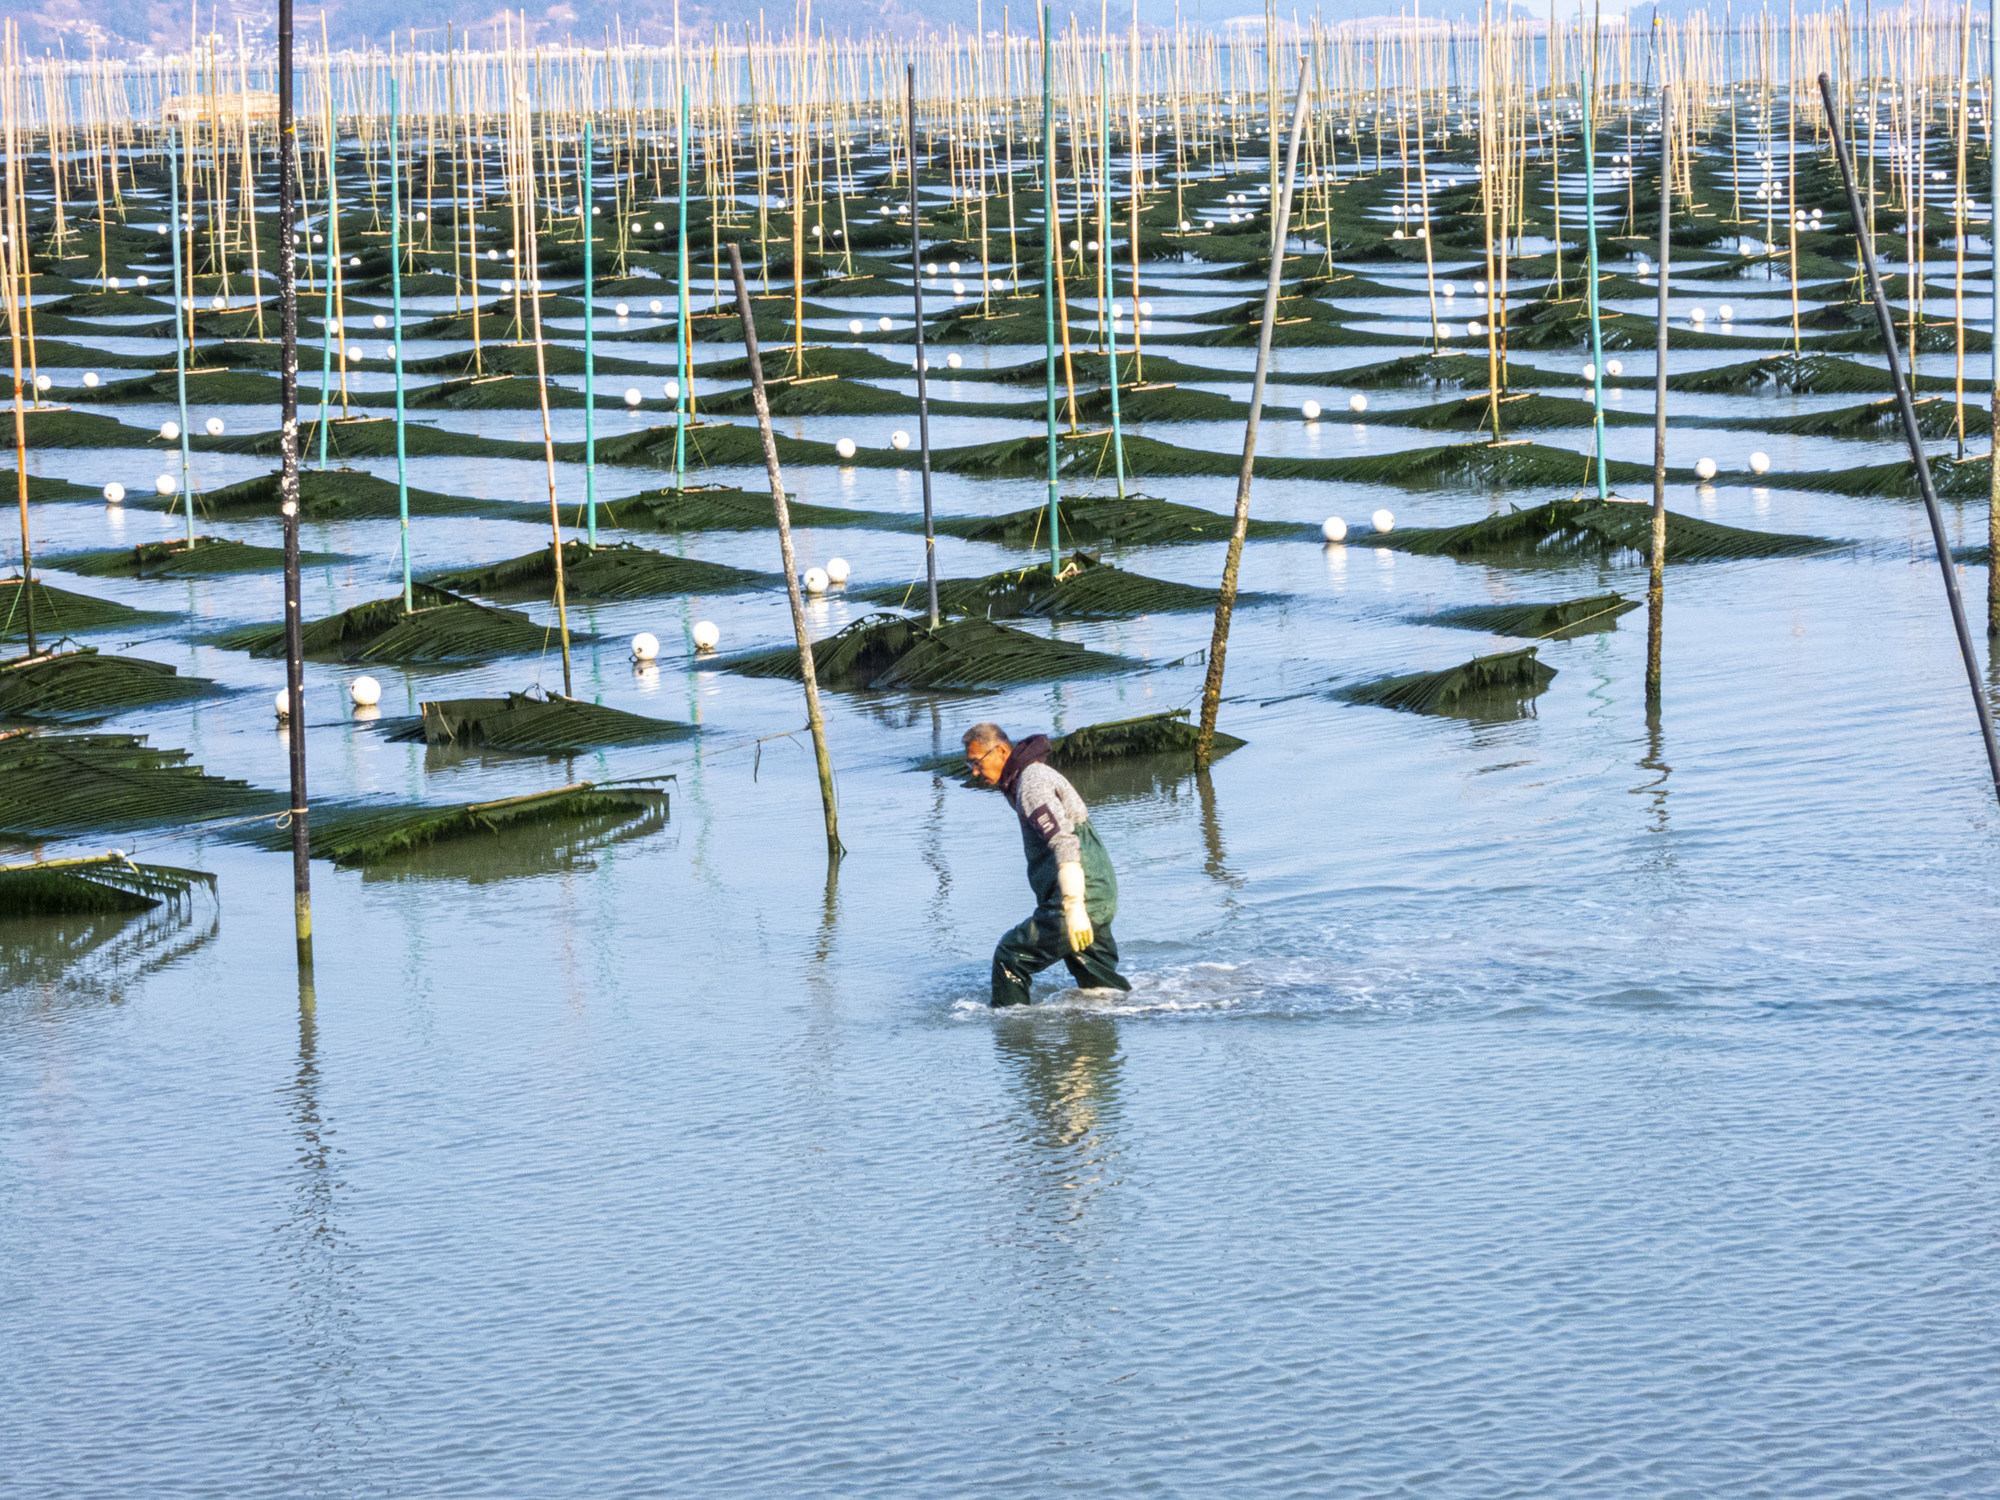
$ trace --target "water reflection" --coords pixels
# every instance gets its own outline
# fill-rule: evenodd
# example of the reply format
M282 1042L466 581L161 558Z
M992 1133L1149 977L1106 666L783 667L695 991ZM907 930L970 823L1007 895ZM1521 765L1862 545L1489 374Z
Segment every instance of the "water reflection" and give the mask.
M274 1227L271 1251L283 1289L277 1308L291 1362L282 1392L295 1414L289 1442L278 1445L286 1452L290 1483L304 1492L338 1493L342 1459L361 1417L360 1403L349 1388L356 1366L357 1267L347 1237L335 1219L338 1193L336 1132L322 1110L315 985L309 966L298 973L298 1044L291 1076L280 1091L295 1141L287 1217Z
M192 917L185 907L172 903L145 914L111 913L11 920L4 926L4 943L0 943L0 995L32 999L43 1012L71 1007L124 1003L128 990L208 945L219 933L219 908L209 897L202 917Z
M1216 800L1212 776L1209 770L1203 769L1195 773L1195 783L1199 805L1204 852L1204 871L1210 879L1232 892L1240 890L1244 884L1243 877L1229 865Z
M1662 834L1668 832L1668 781L1673 769L1664 761L1662 717L1658 703L1649 703L1647 709L1646 753L1638 762L1639 768L1652 774L1653 779L1633 788L1634 793L1648 798L1647 828L1650 832Z
M994 1024L995 1043L1017 1105L1010 1175L1017 1194L1017 1228L1033 1244L1079 1248L1075 1231L1100 1214L1102 1202L1113 1181L1110 1170L1120 1152L1112 1132L1121 1119L1119 1081L1123 1059L1115 1020L1061 1005L1000 1016Z

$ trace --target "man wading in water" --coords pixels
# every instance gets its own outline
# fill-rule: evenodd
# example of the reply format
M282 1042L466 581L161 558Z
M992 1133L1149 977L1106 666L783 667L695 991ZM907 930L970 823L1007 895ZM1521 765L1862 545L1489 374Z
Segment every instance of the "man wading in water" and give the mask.
M1107 852L1090 824L1088 807L1065 777L1046 763L1051 741L1037 734L1014 745L996 724L980 722L963 736L967 765L978 779L999 789L1019 816L1030 884L1038 900L1035 913L1002 937L992 958L992 1006L1028 1005L1031 977L1061 958L1079 986L1128 991L1132 986L1117 971L1118 952L1109 926L1117 911L1117 880Z

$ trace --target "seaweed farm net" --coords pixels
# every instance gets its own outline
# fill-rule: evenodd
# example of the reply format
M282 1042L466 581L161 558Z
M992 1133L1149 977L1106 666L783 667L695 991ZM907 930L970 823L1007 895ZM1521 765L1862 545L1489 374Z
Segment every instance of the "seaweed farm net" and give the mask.
M973 689L1131 669L1142 664L1058 639L1030 634L983 619L946 620L933 630L920 620L879 616L861 620L812 646L815 675L822 685L841 688ZM786 647L729 658L721 665L742 675L803 679L798 650Z
M505 696L426 701L417 720L386 727L388 739L425 742L432 745L544 754L554 754L596 747L662 742L692 737L699 732L694 726L635 714L607 706L551 694L510 693Z
M1447 670L1391 676L1337 689L1332 695L1345 701L1417 713L1481 719L1504 719L1524 716L1533 697L1544 691L1558 673L1537 659L1536 648L1529 648L1476 658Z

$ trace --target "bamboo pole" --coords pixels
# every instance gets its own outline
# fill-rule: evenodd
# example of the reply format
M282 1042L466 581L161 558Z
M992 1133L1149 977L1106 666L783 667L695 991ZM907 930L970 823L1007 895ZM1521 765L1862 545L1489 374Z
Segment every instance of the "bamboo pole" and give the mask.
M19 176L15 116L15 26L11 20L6 23L5 131L5 219L10 250L5 263L5 293L12 354L17 493L22 551L22 597L24 601L27 655L37 655L26 445L21 324L22 295L15 276L15 250L25 244L25 217L18 205Z
M517 297L524 271L529 282L529 301L532 312L538 403L542 430L552 535L552 561L565 697L573 697L570 631L567 622L566 594L555 454L548 400L545 344L542 320L538 243L535 218L535 197L532 181L526 181L515 194L525 228L525 266L517 259L515 282ZM518 119L529 105L516 91L510 113ZM517 130L517 144L527 132Z
M410 549L405 410L404 353L401 282L402 250L400 130L400 80L392 75L388 82L388 138L390 193L390 250L393 340L394 428L403 600L405 613L414 609Z
M1267 375L1289 224L1293 179L1308 96L1310 74L1301 57L1299 82L1292 115L1283 171L1273 203L1273 242L1235 502L1233 525L1225 563L1209 651L1195 755L1196 769L1205 769L1211 759L1241 557L1247 530L1258 428Z
M930 627L935 628L939 622L931 460L928 420L927 361L925 345L925 317L923 301L923 274L918 185L913 169L909 181L911 275L913 296L915 365L925 546L927 609ZM907 134L911 161L916 160L916 65L912 61L906 65Z
M1055 392L1058 249L1059 228L1055 163L1055 131L1053 111L1054 51L1051 5L1042 5L1043 138L1042 171L1044 194L1044 264L1046 439L1050 567L1052 577L1061 577L1059 486L1059 462Z
M168 129L170 208L174 221L168 237L172 245L173 280L176 312L176 373L181 500L186 514L186 545L191 551L195 545L195 527L190 463L186 385L187 358L192 329L191 295L185 296L190 309L186 323L182 322L180 311L185 293L181 236L179 232L181 213L179 191L180 173L176 163L177 142L175 129L171 124Z
M788 507L769 411L748 288L744 278L739 246L733 240L729 246L729 257L751 381L752 394L773 502L791 615L800 656L803 686L823 805L829 865L836 868L845 851L840 839L833 775L818 694L815 669L791 533Z
M595 307L593 195L594 148L591 121L585 120L582 129L580 200L578 210L583 243L584 271L584 388L586 527L587 545L594 550L597 545L597 515L595 473L594 311Z

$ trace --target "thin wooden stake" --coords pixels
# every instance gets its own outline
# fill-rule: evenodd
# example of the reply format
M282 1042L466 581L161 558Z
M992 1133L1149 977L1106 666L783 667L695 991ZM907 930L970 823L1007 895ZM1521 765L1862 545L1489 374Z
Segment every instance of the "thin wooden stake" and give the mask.
M1301 56L1299 84L1295 98L1283 172L1273 207L1273 243L1234 510L1234 517L1209 650L1195 754L1196 768L1206 768L1212 756L1230 625L1237 592L1238 571L1246 535L1258 429L1267 376L1289 224L1293 182L1311 75Z
M732 240L728 252L752 385L752 394L776 517L791 614L801 661L802 677L822 799L830 867L837 866L845 851L839 836L833 777L817 690L816 674L791 535L788 507L771 422L749 293L743 274L740 247Z

